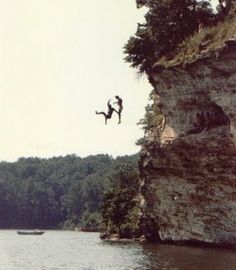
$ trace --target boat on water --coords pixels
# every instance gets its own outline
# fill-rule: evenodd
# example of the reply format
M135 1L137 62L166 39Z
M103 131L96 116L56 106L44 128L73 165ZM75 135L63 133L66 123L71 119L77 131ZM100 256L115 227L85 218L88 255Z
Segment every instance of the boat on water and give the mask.
M44 231L41 231L36 230L32 231L17 231L17 234L22 235L40 235L44 234Z

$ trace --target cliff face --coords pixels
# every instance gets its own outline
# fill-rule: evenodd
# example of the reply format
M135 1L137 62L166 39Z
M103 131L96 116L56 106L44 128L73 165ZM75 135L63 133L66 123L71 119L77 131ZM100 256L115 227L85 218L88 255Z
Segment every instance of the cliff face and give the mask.
M225 245L236 245L236 40L230 39L222 47L215 50L206 52L193 62L184 66L180 65L161 69L148 75L155 90L156 104L159 108L162 121L149 132L145 146L142 151L140 161L141 183L141 191L142 195L141 206L142 211L141 224L147 238L166 241L195 241Z

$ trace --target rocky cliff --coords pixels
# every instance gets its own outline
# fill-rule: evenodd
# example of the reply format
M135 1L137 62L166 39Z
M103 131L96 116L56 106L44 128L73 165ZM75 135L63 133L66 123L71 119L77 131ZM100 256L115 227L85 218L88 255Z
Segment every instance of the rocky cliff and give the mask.
M199 52L190 60L177 62L169 61L166 65L162 64L157 65L153 71L148 74L151 83L154 88L156 105L158 109L159 124L151 128L148 134L140 157L141 189L142 196L141 203L142 214L141 225L146 237L152 240L173 241L187 241L223 245L236 246L236 37L232 31L229 36L222 41L219 46L210 49L204 44L199 44ZM235 21L231 21L234 25L235 30Z

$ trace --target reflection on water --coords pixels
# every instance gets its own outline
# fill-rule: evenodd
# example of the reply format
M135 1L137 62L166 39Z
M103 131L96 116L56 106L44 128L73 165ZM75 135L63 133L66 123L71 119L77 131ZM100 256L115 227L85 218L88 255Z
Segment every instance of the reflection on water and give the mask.
M124 243L112 243L100 240L97 233L68 232L64 231L47 231L43 236L25 236L17 235L15 231L3 230L0 233L0 270L99 270L196 270L236 270L236 259L235 252L231 250L189 247L165 245L157 245L133 243L126 244Z
M198 269L207 270L236 270L236 257L235 251L231 250L221 249L206 248L196 247L176 246L172 245L161 245L159 246L150 244L143 247L143 252L146 256L147 260L146 269L154 269L177 270L200 270Z

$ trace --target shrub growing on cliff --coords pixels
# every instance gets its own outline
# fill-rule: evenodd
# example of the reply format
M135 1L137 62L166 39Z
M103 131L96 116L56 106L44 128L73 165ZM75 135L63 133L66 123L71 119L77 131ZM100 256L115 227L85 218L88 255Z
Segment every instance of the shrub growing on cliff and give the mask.
M150 94L149 99L149 103L146 107L145 110L145 114L144 118L139 121L137 125L141 125L143 130L144 130L144 137L140 139L136 142L137 145L144 146L146 142L146 139L151 132L155 129L157 134L159 127L161 127L162 124L164 120L164 116L160 109L160 106L157 94L156 93L154 89Z
M189 0L149 0L148 3L149 10L145 16L146 23L142 24L138 24L137 32L129 40L124 49L124 53L126 54L125 61L131 63L131 67L138 68L140 73L149 71L150 69L160 57L174 50L180 42L190 35L196 30L198 29L200 23L209 24L213 22L215 16L208 1L202 0L203 1Z

